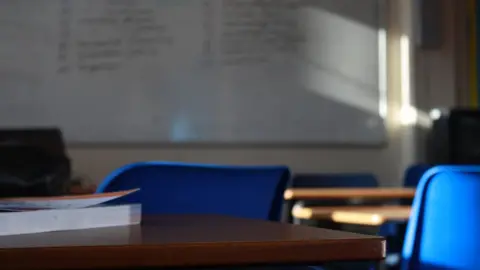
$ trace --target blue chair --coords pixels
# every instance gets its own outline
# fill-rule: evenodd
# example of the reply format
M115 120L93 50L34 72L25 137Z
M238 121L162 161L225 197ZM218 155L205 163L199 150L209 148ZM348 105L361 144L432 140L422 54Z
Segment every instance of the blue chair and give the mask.
M402 255L402 270L473 270L480 269L480 166L437 166L427 171L423 176L417 188L416 194L412 208L412 214L407 229Z
M227 166L164 162L157 162L141 162L127 165L112 172L98 187L97 193L123 190L135 188L140 188L140 191L115 201L114 203L142 203L142 213L147 214L221 214L275 221L280 220L283 201L283 194L290 179L290 173L288 167L282 166Z

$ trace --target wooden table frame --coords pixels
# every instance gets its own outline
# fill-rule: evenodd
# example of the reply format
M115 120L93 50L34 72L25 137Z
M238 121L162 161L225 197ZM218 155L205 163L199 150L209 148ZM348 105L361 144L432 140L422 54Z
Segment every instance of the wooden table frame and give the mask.
M386 222L398 221L403 222L408 221L411 211L411 206L341 206L319 207L305 207L297 206L292 209L292 214L295 218L316 220L327 219L339 223L363 225L378 226Z
M307 201L324 200L348 200L352 201L361 200L384 200L407 199L413 199L415 195L416 189L412 188L289 188L284 193L284 198L286 202L284 206L284 210L283 215L286 222L294 222L292 213L295 202L303 200ZM306 214L305 213L301 214L297 213L301 216Z
M284 200L316 200L339 199L350 199L354 198L375 199L413 199L416 190L413 188L289 188L284 193Z

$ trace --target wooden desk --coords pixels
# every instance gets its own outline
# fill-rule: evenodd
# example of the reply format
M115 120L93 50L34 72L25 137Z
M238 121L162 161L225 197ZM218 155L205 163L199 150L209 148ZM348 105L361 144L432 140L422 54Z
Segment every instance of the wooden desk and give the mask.
M331 207L294 207L292 211L292 215L297 218L304 219L330 219L336 222L342 223L377 226L389 221L408 221L411 210L411 206L335 206Z
M375 199L398 199L402 198L411 199L415 196L415 189L409 188L290 188L285 191L284 196L285 200L312 200L335 199L350 199L354 198Z
M194 215L169 216L145 217L142 226L119 227L50 233L0 237L0 260L2 269L14 270L123 269L129 266L133 269L141 267L176 267L227 266L260 264L319 264L324 262L344 260L382 260L385 256L385 243L384 238L294 225L218 216Z

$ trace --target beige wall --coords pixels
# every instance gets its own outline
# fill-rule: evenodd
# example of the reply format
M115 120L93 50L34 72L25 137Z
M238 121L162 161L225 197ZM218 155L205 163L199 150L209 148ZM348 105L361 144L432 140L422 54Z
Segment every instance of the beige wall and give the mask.
M239 147L197 146L193 147L177 146L148 146L136 147L128 146L104 147L100 146L92 147L70 147L69 153L74 163L75 170L87 174L97 182L114 169L124 164L136 161L147 160L161 160L218 163L223 164L288 164L294 171L303 172L372 172L378 175L382 185L396 185L401 183L401 176L405 166L416 158L412 151L417 145L411 139L411 130L395 127L395 112L399 96L399 47L398 34L404 32L408 33L411 26L408 22L409 14L409 0L389 0L388 12L389 30L389 102L390 106L388 124L390 137L388 146L383 148L338 148L289 146L285 147ZM449 12L444 23L447 39L442 49L428 52L417 52L418 56L416 61L414 72L416 96L421 102L422 108L453 105L457 94L454 90L457 84L455 76L456 50L454 39L455 28L459 27L454 19L455 15ZM448 6L452 10L454 0L439 0L443 5Z
M466 1L446 0L437 1L445 7L443 29L444 29L445 41L441 49L430 51L421 51L417 52L417 78L418 76L417 85L418 91L421 98L421 106L430 108L447 106L453 106L459 104L468 104L464 97L468 90L467 65L466 60L467 46Z

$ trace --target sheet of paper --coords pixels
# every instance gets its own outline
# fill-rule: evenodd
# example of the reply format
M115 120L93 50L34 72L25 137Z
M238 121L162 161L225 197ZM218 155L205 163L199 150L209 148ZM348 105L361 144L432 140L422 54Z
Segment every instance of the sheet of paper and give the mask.
M0 210L7 211L22 211L31 210L54 209L75 209L95 206L136 192L140 189L133 189L124 191L106 193L102 193L83 195L59 196L51 197L34 197L10 198L0 199Z

